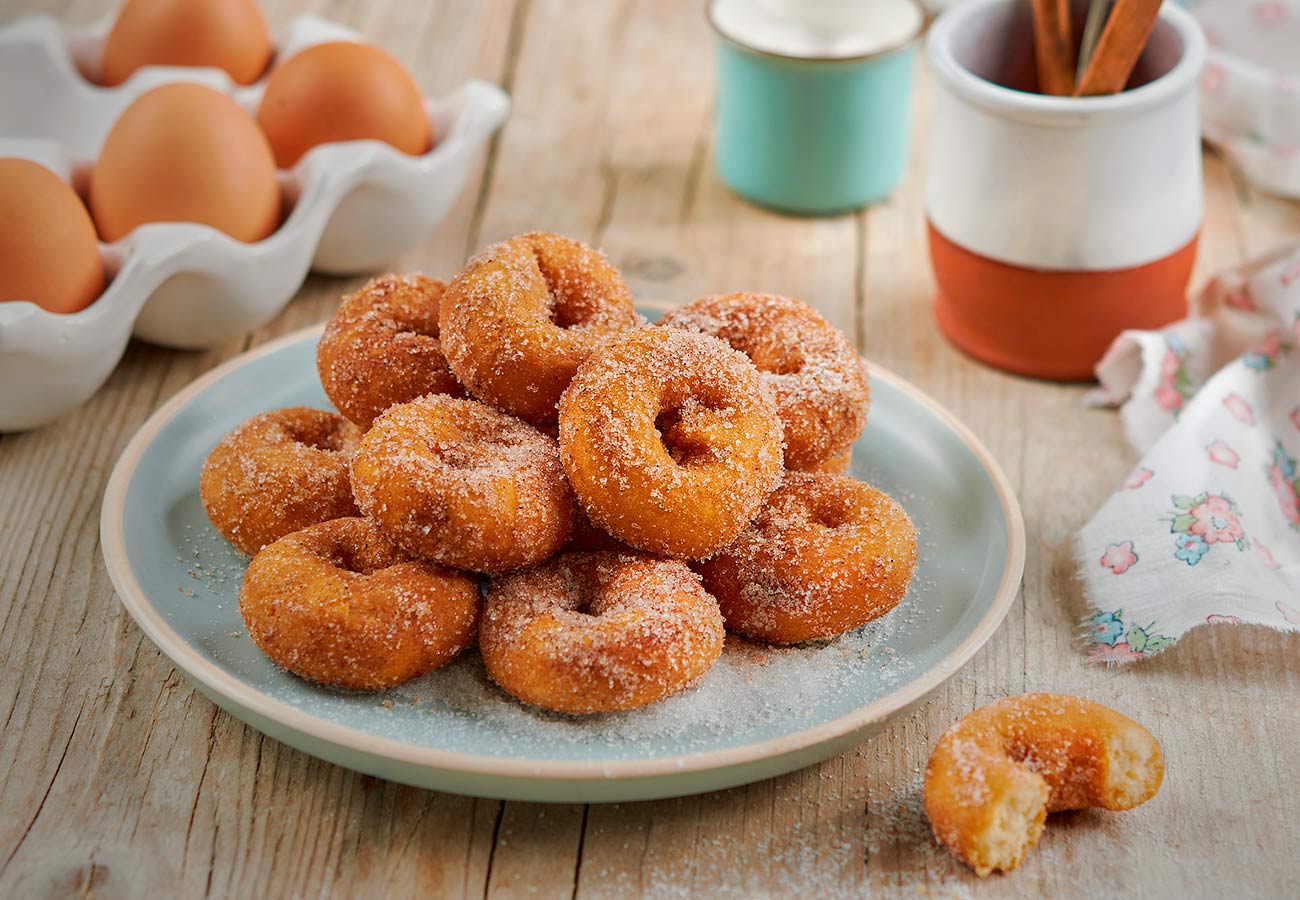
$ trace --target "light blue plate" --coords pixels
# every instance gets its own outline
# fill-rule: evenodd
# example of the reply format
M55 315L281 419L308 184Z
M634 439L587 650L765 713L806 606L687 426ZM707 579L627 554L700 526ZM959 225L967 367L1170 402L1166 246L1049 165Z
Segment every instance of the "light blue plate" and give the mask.
M272 665L249 640L238 612L238 589L246 562L209 525L198 498L198 474L208 452L227 431L255 412L289 405L329 406L314 373L318 326L259 348L201 377L158 410L128 445L108 482L100 530L108 571L127 609L158 647L215 703L263 732L313 755L380 777L458 793L513 799L599 802L683 795L751 782L815 763L860 741L950 677L994 632L1015 597L1023 569L1025 543L1019 507L1005 477L973 435L926 396L891 373L872 367L872 406L868 428L853 450L853 473L899 498L921 531L920 565L910 593L896 611L861 630L817 646L777 650L730 639L722 659L696 688L649 709L578 720L523 708L488 683L476 653L468 653L443 669L382 694L339 693L305 682Z

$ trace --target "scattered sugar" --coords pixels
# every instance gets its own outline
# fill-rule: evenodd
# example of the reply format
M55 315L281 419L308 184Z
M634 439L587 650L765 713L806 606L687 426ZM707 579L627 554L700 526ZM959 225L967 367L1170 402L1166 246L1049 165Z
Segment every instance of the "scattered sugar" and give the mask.
M969 886L976 880L974 874L935 840L924 809L923 792L923 772L917 771L900 783L885 787L869 784L866 804L867 814L866 850L869 870L874 873L886 868L894 873L887 882L874 877L869 896L885 898L933 898L937 900L965 900L974 896Z
M913 669L906 660L871 650L907 621L886 617L830 642L787 648L758 645L729 634L720 659L693 688L644 709L576 718L521 705L494 685L488 677L477 651L468 652L450 665L408 683L390 692L395 701L411 705L411 696L429 697L438 714L428 723L425 739L439 747L474 746L478 751L511 757L549 757L559 745L586 746L602 759L645 758L650 744L672 744L675 753L701 752L774 728L787 732L809 727L823 719L823 707L845 681L871 679L887 688L901 683ZM474 736L494 734L499 740L488 747ZM407 729L426 730L407 721Z

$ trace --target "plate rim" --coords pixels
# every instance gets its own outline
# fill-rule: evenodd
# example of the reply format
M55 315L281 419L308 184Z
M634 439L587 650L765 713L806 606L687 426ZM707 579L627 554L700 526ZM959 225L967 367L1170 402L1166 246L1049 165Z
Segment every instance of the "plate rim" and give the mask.
M805 751L870 727L918 702L955 674L995 634L1019 592L1026 556L1026 541L1022 511L1008 477L978 437L946 408L901 376L866 360L871 378L885 381L937 415L975 455L992 482L1008 528L1006 561L990 607L967 635L951 652L907 683L879 699L819 725L775 737L722 749L660 757L612 760L535 760L506 758L414 745L320 718L257 689L203 657L155 608L131 567L125 544L125 503L128 486L143 455L158 433L195 397L233 371L322 332L325 322L294 331L233 357L190 382L156 409L128 442L114 466L105 488L100 518L100 544L109 577L123 606L160 652L207 693L297 733L349 751L431 770L532 781L621 780L690 775L732 768Z

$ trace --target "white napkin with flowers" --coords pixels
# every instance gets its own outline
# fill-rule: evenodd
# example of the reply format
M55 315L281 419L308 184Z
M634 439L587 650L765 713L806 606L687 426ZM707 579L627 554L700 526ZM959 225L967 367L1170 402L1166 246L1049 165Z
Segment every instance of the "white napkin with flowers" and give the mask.
M1254 623L1300 631L1300 248L1298 244L1215 279L1193 301L1190 317L1159 331L1129 331L1118 338L1096 369L1101 386L1088 399L1098 405L1119 405L1129 440L1144 456L1120 489L1076 536L1076 558L1091 616L1086 625L1091 660L1124 663L1163 651L1189 629L1206 624Z
M1268 191L1300 198L1300 0L1181 0L1193 13L1205 31L1210 50L1201 78L1200 102L1203 135L1235 162L1251 181Z

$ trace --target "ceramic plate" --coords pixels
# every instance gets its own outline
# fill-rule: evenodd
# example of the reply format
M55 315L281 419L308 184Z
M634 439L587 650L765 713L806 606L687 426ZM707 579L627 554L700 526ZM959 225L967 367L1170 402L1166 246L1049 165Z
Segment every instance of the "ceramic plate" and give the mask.
M854 447L852 472L901 500L921 532L920 564L910 592L898 609L869 626L830 642L796 648L770 648L730 639L722 658L695 688L648 709L575 720L522 707L490 685L475 651L413 682L380 694L340 693L305 682L271 664L249 640L238 612L238 589L246 561L209 526L198 497L198 475L208 451L234 425L258 411L292 405L328 406L314 370L319 326L265 345L203 376L156 411L130 443L109 478L100 527L107 568L126 608L158 647L215 703L259 730L308 753L369 774L440 790L498 798L572 802L628 800L683 795L747 783L804 767L848 748L915 704L958 670L995 631L1016 595L1023 569L1025 544L1021 514L1007 479L974 436L941 407L896 375L872 366L872 408L866 432Z

